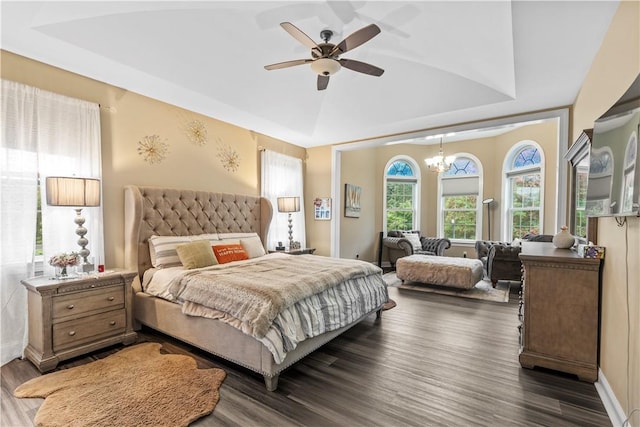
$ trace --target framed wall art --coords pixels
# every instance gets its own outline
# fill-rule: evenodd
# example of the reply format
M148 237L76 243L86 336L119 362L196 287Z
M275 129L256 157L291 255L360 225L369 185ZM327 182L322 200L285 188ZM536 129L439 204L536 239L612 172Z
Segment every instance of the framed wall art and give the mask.
M345 217L360 218L360 202L361 194L362 190L360 186L355 185L346 183L345 186Z
M314 220L331 220L331 198L314 198Z

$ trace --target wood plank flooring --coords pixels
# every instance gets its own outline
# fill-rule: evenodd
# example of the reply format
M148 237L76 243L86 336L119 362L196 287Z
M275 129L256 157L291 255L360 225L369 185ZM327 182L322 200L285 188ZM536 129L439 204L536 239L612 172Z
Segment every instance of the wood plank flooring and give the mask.
M276 392L266 392L262 377L148 329L144 329L139 336L140 341L160 341L167 352L192 354L201 368L222 367L228 375L221 389L221 400L213 413L195 422L193 426L611 426L610 422L593 384L578 381L575 377L550 371L522 369L518 364L517 295L512 293L510 304L503 304L390 288L390 296L398 302L397 308L384 312L380 322L373 315L284 372ZM42 399L16 399L11 394L18 384L41 374L28 361L14 360L1 368L1 406L0 426L30 426ZM122 347L117 346L63 363L57 369L64 369L107 356Z

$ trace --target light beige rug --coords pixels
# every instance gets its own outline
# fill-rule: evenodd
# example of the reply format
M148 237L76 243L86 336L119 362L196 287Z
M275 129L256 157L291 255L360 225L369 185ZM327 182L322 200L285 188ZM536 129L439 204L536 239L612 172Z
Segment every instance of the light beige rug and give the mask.
M472 288L468 290L464 290L451 287L441 286L415 282L407 282L403 283L397 277L395 272L384 273L383 278L388 286L397 287L403 289L441 294L474 299L505 303L509 301L510 286L510 282L506 281L499 281L495 288L493 288L490 281L481 280Z
M190 356L160 353L161 343L145 343L126 348L98 361L45 375L25 382L14 391L15 397L38 397L45 398L35 417L36 426L186 426L191 422L213 411L219 399L219 388L227 374L221 369L198 369L195 359Z

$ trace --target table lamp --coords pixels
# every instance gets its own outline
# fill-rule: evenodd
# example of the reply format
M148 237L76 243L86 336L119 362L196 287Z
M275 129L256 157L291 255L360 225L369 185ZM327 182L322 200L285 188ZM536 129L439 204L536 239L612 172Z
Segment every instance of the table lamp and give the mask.
M291 212L300 212L300 198L296 196L290 196L286 197L277 197L278 212L288 213L289 247L291 250L293 241L292 232L292 217Z
M51 206L63 206L74 207L77 215L74 221L77 226L76 233L79 237L77 242L81 249L79 253L83 260L81 271L87 273L94 270L94 266L87 260L91 250L86 248L88 241L85 237L87 230L83 225L86 219L81 215L82 208L87 207L95 207L100 205L100 180L92 178L62 177L46 177L46 192L47 204Z

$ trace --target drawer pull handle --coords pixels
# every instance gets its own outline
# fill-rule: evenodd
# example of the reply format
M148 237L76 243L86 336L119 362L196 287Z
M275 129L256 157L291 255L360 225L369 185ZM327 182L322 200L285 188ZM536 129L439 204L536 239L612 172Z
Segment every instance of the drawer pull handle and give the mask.
M69 304L66 308L70 310L74 308L74 304Z
M106 299L109 301L114 301L115 298L112 296L111 296Z
M71 331L67 334L70 336L74 336L76 333L75 331Z
M115 326L116 324L116 322L112 320L113 321L111 321L108 323L112 326Z

